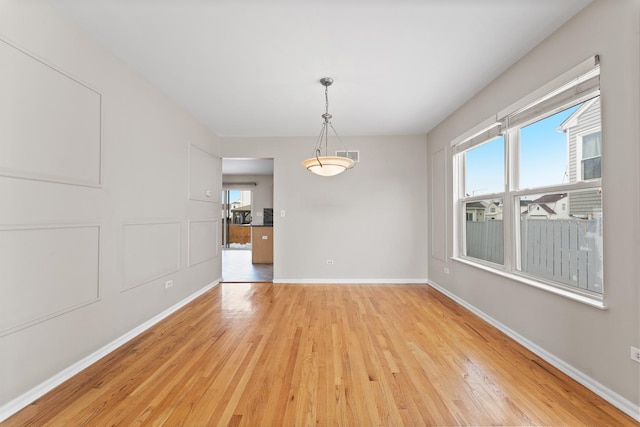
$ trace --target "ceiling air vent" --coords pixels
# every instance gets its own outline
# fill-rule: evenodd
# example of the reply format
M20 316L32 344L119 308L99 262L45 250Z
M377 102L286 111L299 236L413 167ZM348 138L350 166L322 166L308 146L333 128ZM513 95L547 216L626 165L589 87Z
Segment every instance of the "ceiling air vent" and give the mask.
M349 151L336 151L335 153L337 157L344 157L349 158L356 162L359 162L359 150L351 150Z

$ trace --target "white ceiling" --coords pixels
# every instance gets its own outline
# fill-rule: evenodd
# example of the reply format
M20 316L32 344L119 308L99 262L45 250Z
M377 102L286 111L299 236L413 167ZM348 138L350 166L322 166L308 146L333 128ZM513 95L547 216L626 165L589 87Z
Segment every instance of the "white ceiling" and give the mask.
M590 2L586 0L330 0L326 1L286 0L41 0L51 4L192 113L217 134L223 136L301 136L319 134L324 108L324 88L318 82L321 77L330 76L336 81L329 89L330 107L334 125L340 135L388 135L425 134L432 128Z

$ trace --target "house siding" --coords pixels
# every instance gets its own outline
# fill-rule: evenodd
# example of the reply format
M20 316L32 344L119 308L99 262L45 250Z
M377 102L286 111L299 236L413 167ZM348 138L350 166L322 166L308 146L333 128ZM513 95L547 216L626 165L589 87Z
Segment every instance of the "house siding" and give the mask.
M574 183L578 180L577 135L583 134L593 129L600 128L601 126L601 119L600 98L598 97L588 109L577 118L577 124L567 130L567 134L569 150L568 160L569 168L569 174L570 182Z
M602 213L602 200L600 191L596 190L587 191L572 193L569 194L570 215L578 217L585 218L591 214Z
M579 162L577 153L578 149L577 145L578 135L588 133L593 130L601 128L601 116L600 99L598 96L594 101L587 109L578 116L576 125L567 129L567 135L569 151L568 160L570 182L575 183L578 179L578 164ZM585 218L595 213L602 213L602 200L600 191L583 191L585 192L570 193L569 197L570 215Z

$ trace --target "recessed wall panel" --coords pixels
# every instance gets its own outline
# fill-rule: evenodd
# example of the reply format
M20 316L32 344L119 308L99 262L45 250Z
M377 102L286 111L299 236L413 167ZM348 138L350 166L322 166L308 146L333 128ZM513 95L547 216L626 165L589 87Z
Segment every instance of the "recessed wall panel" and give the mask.
M189 152L189 199L214 203L220 202L218 192L218 165L219 161L215 156L190 143Z
M442 261L446 261L447 245L446 247L447 218L446 214L447 210L446 183L446 152L444 148L432 154L431 171L430 179L431 183L431 194L432 200L431 219L432 223L431 230L431 245L433 257Z
M218 252L220 243L218 239L219 221L214 219L208 220L193 220L189 221L189 266L191 266L210 260L218 256Z
M97 186L101 185L101 94L80 82L7 43L0 40L0 137L0 175L80 185Z
M99 298L99 263L100 227L96 225L84 226L64 226L46 226L11 228L0 228L0 268L3 278L0 301L0 336L5 334L91 302Z
M180 271L180 222L163 222L161 223L131 223L123 225L123 233L122 259L124 282L123 288L127 289L138 286L159 278Z

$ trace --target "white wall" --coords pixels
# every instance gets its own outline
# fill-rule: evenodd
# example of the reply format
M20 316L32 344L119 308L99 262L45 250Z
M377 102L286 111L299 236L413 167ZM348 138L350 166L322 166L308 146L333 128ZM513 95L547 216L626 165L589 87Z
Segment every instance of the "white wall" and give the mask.
M5 404L221 277L218 248L220 172L217 138L138 75L68 23L62 21L41 2L0 2L0 38L12 44L0 43L1 68L0 101L2 128L0 171L0 339L0 411ZM211 202L203 195L209 189L215 193ZM173 287L165 289L165 280L173 280Z
M221 157L247 157L274 158L274 282L424 282L427 275L426 246L426 145L424 136L399 136L395 137L342 137L349 150L360 150L361 161L355 168L335 177L318 177L305 169L299 164L312 153L316 137L284 138L222 138ZM335 261L333 265L326 265L327 258ZM285 217L280 216L281 209L287 213Z
M596 0L428 134L431 195L429 202L429 213L432 219L429 229L429 276L430 280L605 387L605 392L630 404L630 409L640 401L640 364L630 361L630 346L640 347L640 290L638 278L640 274L640 180L638 169L640 162L639 140L640 94L640 3L635 0L602 1ZM600 310L449 259L452 254L452 186L450 141L493 114L506 107L594 54L601 56L603 147L602 170L604 210L604 297L608 310Z

